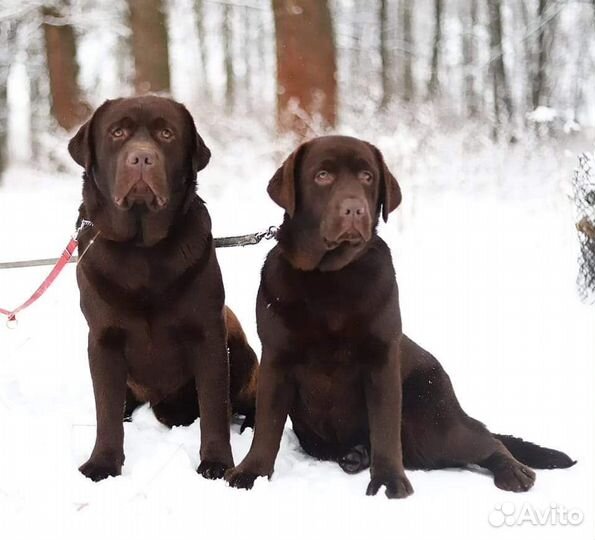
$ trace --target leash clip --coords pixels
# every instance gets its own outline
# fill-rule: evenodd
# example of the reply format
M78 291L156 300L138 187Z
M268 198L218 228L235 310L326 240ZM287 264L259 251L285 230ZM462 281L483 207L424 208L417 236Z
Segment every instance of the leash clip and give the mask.
M86 228L93 227L93 223L90 221L85 219L81 219L81 223L80 224L77 228L73 236L73 239L78 240L78 239L80 235Z
M6 327L10 330L14 330L18 328L18 321L16 318L15 314L11 313L13 314L9 314L6 323Z
M262 232L256 234L257 241L259 242L264 239L265 240L270 240L276 238L278 231L279 228L276 226L270 226L266 231Z

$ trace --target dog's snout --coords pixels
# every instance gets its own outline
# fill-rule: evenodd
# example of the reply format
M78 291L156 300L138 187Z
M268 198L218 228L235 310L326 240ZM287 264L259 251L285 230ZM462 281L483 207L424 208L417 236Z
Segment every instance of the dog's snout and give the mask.
M333 210L330 215L330 219L325 220L323 234L324 240L329 248L335 248L340 244L345 242L351 244L358 245L370 238L371 232L371 219L369 205L365 198L355 195L349 195L345 194L337 199L333 206Z
M163 158L156 149L147 144L133 144L122 156L122 162L118 172L114 195L114 202L120 209L127 210L136 204L143 204L152 210L160 210L168 204L168 195L163 166Z
M127 157L126 162L128 165L138 167L149 167L154 165L156 161L156 152L148 149L135 149L130 152Z
M340 215L343 217L352 217L355 219L361 218L367 214L367 210L366 205L364 200L357 198L347 198L342 201L339 208Z

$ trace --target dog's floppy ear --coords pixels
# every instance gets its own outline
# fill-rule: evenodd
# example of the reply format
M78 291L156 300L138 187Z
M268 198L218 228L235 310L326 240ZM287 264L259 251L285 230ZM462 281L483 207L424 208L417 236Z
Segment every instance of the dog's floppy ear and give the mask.
M87 171L91 170L92 160L91 138L90 134L93 116L87 122L83 124L69 142L68 147L68 151L75 162L83 167Z
M106 100L79 129L69 142L68 147L68 151L75 162L83 167L87 171L91 171L93 160L93 152L92 129L93 123L100 113L111 103L119 100Z
M400 187L395 177L390 171L387 166L381 151L372 144L368 143L375 155L380 171L380 196L379 203L381 207L383 220L387 222L389 213L395 210L400 205L402 198Z
M211 156L210 149L206 145L196 129L194 129L195 141L195 145L192 162L193 166L193 170L197 173L206 167L210 160Z
M193 116L191 114L185 106L180 104L180 106L186 116L192 139L192 168L194 175L206 167L210 160L211 154L210 150L206 145L204 141L197 131Z
M306 144L307 143L303 143L291 154L287 158L275 173L269 182L267 189L268 194L274 202L285 210L289 217L294 217L296 201L295 186L295 179L296 169Z

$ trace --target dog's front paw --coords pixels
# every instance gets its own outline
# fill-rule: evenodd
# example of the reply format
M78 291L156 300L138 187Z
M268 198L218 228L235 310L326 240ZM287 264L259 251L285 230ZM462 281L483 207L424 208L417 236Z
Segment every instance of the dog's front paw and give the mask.
M203 460L198 467L197 472L205 478L214 480L223 478L226 471L230 466L223 463L215 461Z
M376 495L379 490L382 486L386 486L386 496L391 499L396 499L405 498L412 494L414 490L404 473L390 473L392 474L377 475L373 475L367 488L366 495Z
M79 467L79 471L88 478L95 482L100 481L108 477L118 476L121 475L122 464L117 461L119 460L101 460L91 457L88 461Z
M239 489L244 489L248 490L252 489L255 481L260 475L256 473L241 470L238 466L227 471L225 475L225 480L228 482L229 486Z

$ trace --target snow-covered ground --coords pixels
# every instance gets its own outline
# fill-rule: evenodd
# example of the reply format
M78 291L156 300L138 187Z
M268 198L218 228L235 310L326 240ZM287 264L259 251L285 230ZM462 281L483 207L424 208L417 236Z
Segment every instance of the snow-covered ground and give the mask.
M576 245L572 209L557 182L544 181L534 174L527 180L520 169L508 189L456 190L435 189L400 175L406 202L380 231L392 248L401 291L405 331L443 361L465 410L497 432L510 433L564 450L580 462L568 471L539 471L535 487L528 494L510 494L497 489L487 474L456 470L408 473L416 493L404 502L364 496L369 473L347 476L334 464L315 461L302 453L289 426L285 432L273 480L258 480L252 492L234 491L222 481L206 481L197 475L199 426L166 430L146 407L136 412L133 422L126 425L124 475L95 484L76 471L90 452L94 439L94 404L86 356L86 326L79 309L72 264L43 298L21 315L18 330L9 330L0 323L0 536L13 540L83 538L284 538L544 538L593 539L593 378L595 309L579 304L575 291ZM75 174L52 175L22 167L11 168L0 191L0 261L59 255L72 230L80 197L80 182ZM270 156L235 165L215 152L213 163L199 176L200 190L212 213L215 235L240 234L278 223L282 214L266 196L265 185L276 165ZM262 260L272 243L218 251L230 306L236 311L257 351L254 306ZM0 307L11 308L22 302L48 272L47 268L0 271ZM582 525L553 525L552 512L544 518L550 526L525 524L496 527L504 518L497 506L534 516L552 509L573 509L572 520L584 515ZM252 433L239 434L239 425L231 426L234 457L239 461L249 449ZM445 171L453 165L445 159Z

